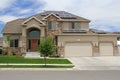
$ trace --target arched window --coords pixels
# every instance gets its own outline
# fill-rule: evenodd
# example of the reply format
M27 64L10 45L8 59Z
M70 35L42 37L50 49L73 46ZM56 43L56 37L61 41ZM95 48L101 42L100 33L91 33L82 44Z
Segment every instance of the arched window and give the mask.
M28 32L28 37L40 37L40 31L36 29L33 29Z

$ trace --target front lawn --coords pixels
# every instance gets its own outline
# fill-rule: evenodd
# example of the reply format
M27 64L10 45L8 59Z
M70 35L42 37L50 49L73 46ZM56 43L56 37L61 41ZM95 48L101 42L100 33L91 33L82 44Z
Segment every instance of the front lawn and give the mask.
M33 59L21 57L9 56L0 56L0 63L17 63L30 64L44 64L44 59L42 58ZM47 60L47 64L72 64L69 60L65 59L49 59L49 57Z

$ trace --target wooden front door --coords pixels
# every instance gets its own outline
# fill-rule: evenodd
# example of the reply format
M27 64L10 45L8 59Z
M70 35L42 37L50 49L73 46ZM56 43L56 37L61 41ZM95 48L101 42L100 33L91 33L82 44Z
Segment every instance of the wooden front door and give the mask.
M32 39L31 42L31 51L36 51L38 47L38 40L36 39Z

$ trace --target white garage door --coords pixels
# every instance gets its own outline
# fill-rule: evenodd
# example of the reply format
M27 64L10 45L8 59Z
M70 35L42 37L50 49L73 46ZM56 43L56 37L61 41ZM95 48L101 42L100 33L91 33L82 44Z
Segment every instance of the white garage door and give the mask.
M66 57L69 56L67 57L74 56L92 56L92 47L91 43L66 43L65 48L65 55Z
M101 57L102 56L112 56L113 54L113 47L112 43L100 43L99 47L100 46L99 48L100 52Z

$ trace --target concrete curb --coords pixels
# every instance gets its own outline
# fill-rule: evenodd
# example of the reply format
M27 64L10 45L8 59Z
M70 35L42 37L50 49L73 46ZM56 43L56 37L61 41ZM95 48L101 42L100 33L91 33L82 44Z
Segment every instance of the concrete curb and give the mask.
M65 70L69 71L74 69L72 68L0 68L0 70L5 71L14 70L18 70L31 71L67 71Z
M46 65L44 64L16 64L9 63L5 64L0 64L0 66L6 65L5 66L9 65L13 65L26 66L34 66L32 65L36 66L38 65L38 66L42 65L40 66ZM75 66L73 64L45 64L47 65L52 66L50 65L55 66Z

